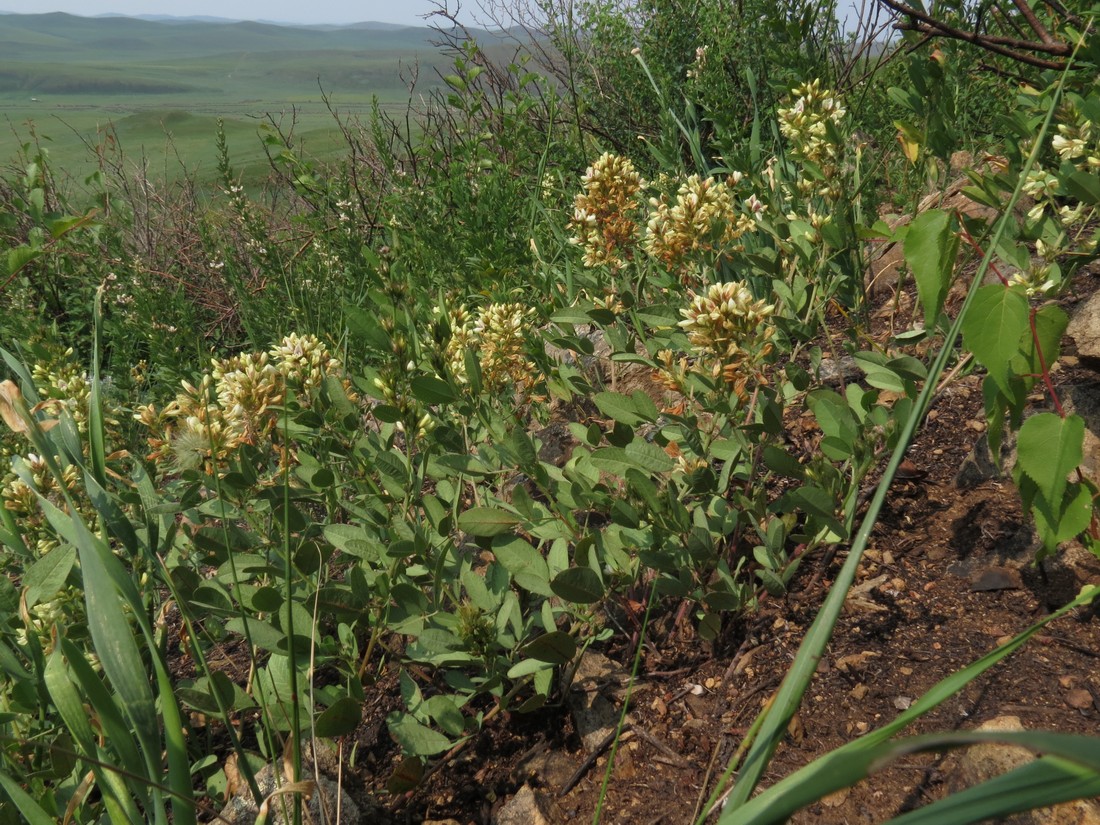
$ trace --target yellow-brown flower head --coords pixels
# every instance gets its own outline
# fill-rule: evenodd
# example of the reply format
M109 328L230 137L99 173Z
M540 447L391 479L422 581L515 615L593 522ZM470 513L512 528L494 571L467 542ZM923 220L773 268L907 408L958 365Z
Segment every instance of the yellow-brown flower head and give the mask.
M479 358L486 386L500 387L508 383L520 383L530 376L532 365L526 356L526 341L534 314L533 308L517 303L493 303L482 309L472 331L472 337L479 350Z
M313 335L300 336L293 332L269 351L277 370L282 373L288 384L305 393L320 386L326 374L339 374L342 370L341 362L330 354L325 345Z
M631 256L637 230L635 215L640 205L638 196L644 184L630 159L606 152L587 169L582 179L584 192L575 197L573 218L569 225L574 234L572 242L583 247L585 265L591 267L605 265L615 268L621 267Z
M732 250L732 245L746 232L754 229L754 221L736 208L732 192L726 182L712 177L704 178L694 174L679 186L674 204L667 196L650 200L653 208L648 222L644 241L646 250L671 270L680 270L685 263L698 260L700 256L712 257Z
M755 299L746 284L738 282L711 285L703 294L691 294L691 304L680 312L685 318L679 323L702 362L709 364L714 377L720 377L741 396L750 380L760 384L763 380L762 363L772 350L771 339L776 329L767 321L774 312L774 306Z

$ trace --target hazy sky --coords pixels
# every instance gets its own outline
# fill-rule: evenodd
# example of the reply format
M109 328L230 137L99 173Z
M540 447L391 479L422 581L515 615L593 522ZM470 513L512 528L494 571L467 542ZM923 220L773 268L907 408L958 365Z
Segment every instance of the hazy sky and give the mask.
M178 16L202 15L251 20L259 19L297 23L348 23L372 21L424 26L423 16L438 7L430 0L283 0L174 0L170 4L159 0L0 0L0 11L24 13L65 12L87 16L109 13L133 15L144 14L170 14Z

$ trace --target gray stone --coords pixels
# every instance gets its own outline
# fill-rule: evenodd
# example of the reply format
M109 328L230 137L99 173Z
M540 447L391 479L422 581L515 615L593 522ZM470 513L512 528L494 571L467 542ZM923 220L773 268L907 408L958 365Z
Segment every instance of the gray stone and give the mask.
M589 650L582 657L568 679L570 686L565 696L565 701L573 716L575 727L587 751L594 751L617 726L621 711L605 694L610 693L627 678L625 673L602 654Z
M491 820L494 825L557 825L566 820L556 803L549 795L525 785L495 813Z
M1077 356L1081 364L1091 369L1100 371L1100 292L1097 292L1074 309L1066 333L1073 341L1076 346Z
M1036 758L1032 752L1022 747L997 743L990 743L970 747L959 759L958 768L950 777L948 786L952 793L976 785L1026 764ZM1093 801L1079 800L1023 813L998 821L1010 825L1100 825L1100 807ZM977 729L984 731L1020 731L1025 729L1018 717L1005 715L989 720Z
M316 823L330 823L334 825L356 825L362 821L359 808L336 782L322 776L316 782L316 788L303 811ZM256 821L259 810L246 784L238 793L229 800L219 815L222 819L235 825L253 825ZM267 821L273 825L284 825L293 821L292 806L295 796L289 793L271 799L269 805L270 814ZM271 765L265 765L256 776L260 791L266 798L287 783L284 777L277 785ZM285 806L287 816L283 816Z

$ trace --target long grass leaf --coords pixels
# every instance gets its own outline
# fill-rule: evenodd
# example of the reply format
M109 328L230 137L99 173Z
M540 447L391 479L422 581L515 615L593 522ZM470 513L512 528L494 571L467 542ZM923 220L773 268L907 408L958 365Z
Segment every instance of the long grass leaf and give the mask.
M100 682L89 667L81 679L66 668L65 655L75 655L78 661L86 664L84 659L71 644L58 646L50 657L44 672L44 681L54 705L83 756L94 757L92 768L113 822L139 821L140 813L124 782L117 772L102 768L98 763L110 755L96 744L96 737L77 686L91 681L96 688L101 688ZM141 761L128 730L124 727L121 717L116 715L113 721L103 725L104 717L99 717L108 740L112 745L130 743L132 750L129 758L133 767L142 768ZM98 696L100 704L114 705L105 690ZM63 647L67 647L67 653L63 652ZM97 706L91 701L93 709Z
M771 706L764 711L764 720L760 732L750 748L720 823L743 822L736 814L753 793L814 675L835 627L848 592L854 581L862 557L897 470L915 434L918 425L929 408L938 379L945 369L961 331L962 323L991 263L991 257L985 256L980 264L958 314L946 335L913 411L904 425L849 553L813 624L807 632ZM1032 153L1023 169L1016 187L993 233L989 248L997 248L1020 195L1029 169L1034 165L1049 130L1065 79L1064 72L1056 88L1045 120L1037 136ZM733 771L731 766L724 779Z
M1090 602L1100 594L1100 590L1093 589L1080 595L1075 600L961 670L952 673L931 688L907 709L888 724L832 751L773 785L745 804L738 811L736 821L739 825L762 825L784 821L797 810L863 778L870 772L876 760L888 753L882 746L892 737L918 718L936 707L1017 649L1049 623Z
M53 818L9 776L0 772L0 785L29 825L55 825Z
M93 333L92 378L89 398L88 419L89 457L92 474L100 487L106 487L106 462L105 433L101 379L100 374L100 340L102 320L102 285L95 295L93 314Z
M99 676L87 662L79 648L67 639L61 639L61 646L73 678L84 694L90 706L97 716L107 744L117 757L121 766L130 773L140 775L144 772L144 763L136 740L114 698L103 684Z
M1100 774L1073 762L1051 755L1019 767L1003 775L891 820L886 825L965 825L997 819L1016 813L1078 799L1100 796Z

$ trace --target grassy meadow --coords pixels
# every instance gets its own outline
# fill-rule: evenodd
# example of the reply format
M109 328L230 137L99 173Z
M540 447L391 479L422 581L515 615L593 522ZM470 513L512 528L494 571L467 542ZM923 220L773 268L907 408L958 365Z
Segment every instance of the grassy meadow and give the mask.
M322 99L322 90L344 117L366 119L375 100L382 106L403 110L411 94L403 78L419 72L418 94L439 85L435 70L446 63L431 45L433 34L428 28L386 29L355 28L311 29L252 23L156 22L125 18L84 18L58 13L38 15L0 15L0 163L9 164L18 160L23 145L35 135L48 150L57 167L78 182L96 168L96 150L110 132L130 164L145 163L153 176L178 174L181 164L203 177L215 168L214 137L217 119L223 119L230 150L247 180L261 178L267 165L257 128L271 119L292 131L305 152L324 161L336 158L342 146L338 130Z

